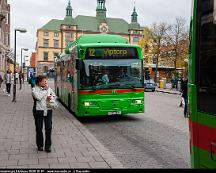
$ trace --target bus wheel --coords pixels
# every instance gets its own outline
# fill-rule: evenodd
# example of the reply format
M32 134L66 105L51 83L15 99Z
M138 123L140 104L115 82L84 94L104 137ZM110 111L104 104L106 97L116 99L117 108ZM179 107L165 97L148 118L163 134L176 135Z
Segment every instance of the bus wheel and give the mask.
M68 98L68 107L70 111L71 109L71 97L69 93Z

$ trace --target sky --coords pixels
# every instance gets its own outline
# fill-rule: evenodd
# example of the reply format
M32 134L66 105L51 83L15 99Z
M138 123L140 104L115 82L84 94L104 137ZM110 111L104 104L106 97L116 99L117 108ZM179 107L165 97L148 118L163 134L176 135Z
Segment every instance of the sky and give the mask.
M27 29L27 33L17 33L17 61L19 64L20 60L21 48L27 48L30 50L27 52L23 52L24 55L28 55L30 57L31 53L35 51L36 39L36 31L52 19L58 19L63 20L66 14L66 8L69 0L8 0L8 2L11 6L11 49L14 50L14 28L23 28ZM150 26L154 23L165 22L171 24L175 22L176 17L182 17L186 19L188 27L191 14L191 0L106 0L107 17L121 18L125 19L129 24L131 20L131 15L135 4L138 15L138 21L141 26ZM73 17L80 15L95 16L96 12L97 0L71 0L71 4L73 9Z

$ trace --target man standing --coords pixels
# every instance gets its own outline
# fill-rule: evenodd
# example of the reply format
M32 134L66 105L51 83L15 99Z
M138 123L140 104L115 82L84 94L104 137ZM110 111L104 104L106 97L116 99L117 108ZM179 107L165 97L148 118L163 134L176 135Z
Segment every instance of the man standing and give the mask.
M7 70L7 73L5 75L6 87L7 95L10 96L10 92L12 79L11 72L10 70Z
M22 71L19 72L19 77L20 89L21 91L22 82L23 84L22 80L23 76L22 78Z
M185 102L184 107L184 117L187 118L188 116L187 110L188 102L188 79L184 79L182 82L182 97L184 100L184 104Z

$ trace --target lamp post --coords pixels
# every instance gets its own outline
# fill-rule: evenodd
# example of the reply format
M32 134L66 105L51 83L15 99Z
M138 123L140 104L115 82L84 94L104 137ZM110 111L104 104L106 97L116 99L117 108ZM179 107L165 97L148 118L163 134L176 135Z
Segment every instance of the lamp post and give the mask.
M17 31L21 33L25 33L28 31L26 29L22 28L17 28L13 31L15 31L14 42L14 78L13 93L13 98L12 102L16 102L16 33Z
M28 51L28 49L26 48L21 48L21 74L22 76L23 70L22 57L22 51ZM21 76L19 76L20 79L19 83L20 81L20 91L22 88L22 78L20 78Z
M22 51L28 51L30 49L25 48L21 48L21 72L23 72L22 69L23 66L22 61Z
M27 62L26 58L30 56L28 56L24 55L23 68L26 70L23 72L24 78L25 80L25 72L27 75L26 64L26 60ZM26 77L26 78L28 82L28 74Z

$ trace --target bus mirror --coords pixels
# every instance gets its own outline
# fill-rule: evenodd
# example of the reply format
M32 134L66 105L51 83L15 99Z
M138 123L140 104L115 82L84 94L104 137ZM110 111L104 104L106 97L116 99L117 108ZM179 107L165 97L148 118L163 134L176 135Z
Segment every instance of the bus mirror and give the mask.
M76 59L76 70L81 70L83 68L83 64L82 60L78 59Z
M80 55L83 55L84 54L84 50L82 49L79 50Z

